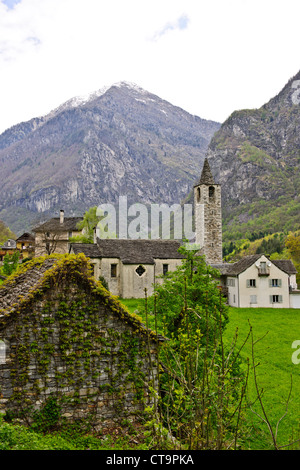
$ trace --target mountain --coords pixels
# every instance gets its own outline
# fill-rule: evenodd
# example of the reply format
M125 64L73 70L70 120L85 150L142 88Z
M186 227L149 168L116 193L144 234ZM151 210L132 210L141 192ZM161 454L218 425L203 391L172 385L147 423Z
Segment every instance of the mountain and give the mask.
M122 82L83 97L73 98L46 115L12 127L0 136L1 185L0 190L0 218L16 232L28 231L33 225L57 214L63 208L66 216L82 215L89 207L105 203L117 203L119 195L127 195L129 202L177 204L184 198L200 174L206 150L213 134L220 128L220 124L194 116L179 108L131 83Z
M224 122L219 130L213 137L208 147L207 156L216 181L222 185L222 200L224 229L223 233L225 241L234 240L241 238L256 239L265 234L300 229L300 71L284 87L279 94L258 109L236 111Z

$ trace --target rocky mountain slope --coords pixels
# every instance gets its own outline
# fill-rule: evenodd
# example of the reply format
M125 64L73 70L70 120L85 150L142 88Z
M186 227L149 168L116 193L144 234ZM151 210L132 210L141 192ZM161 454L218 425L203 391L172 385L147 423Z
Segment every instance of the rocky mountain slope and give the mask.
M296 230L300 228L300 71L285 86L280 93L259 109L235 111L223 124L220 129L213 137L208 148L207 156L216 181L222 185L222 200L224 224L224 239L231 240L242 238L249 238L278 231Z
M60 209L64 208L66 216L81 215L90 207L105 202L117 203L119 195L127 195L129 202L158 203L178 203L184 198L200 174L206 150L213 134L220 128L220 124L194 116L133 84L122 82L94 93L87 97L73 98L46 116L33 119L10 128L0 136L1 185L0 190L0 217L17 233L27 230L36 223L57 214Z

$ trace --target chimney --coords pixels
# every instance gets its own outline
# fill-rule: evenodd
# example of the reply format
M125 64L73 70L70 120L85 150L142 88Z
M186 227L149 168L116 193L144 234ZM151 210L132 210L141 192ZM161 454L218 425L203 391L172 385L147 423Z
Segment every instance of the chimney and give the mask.
M64 210L60 210L60 224L63 224L64 222Z

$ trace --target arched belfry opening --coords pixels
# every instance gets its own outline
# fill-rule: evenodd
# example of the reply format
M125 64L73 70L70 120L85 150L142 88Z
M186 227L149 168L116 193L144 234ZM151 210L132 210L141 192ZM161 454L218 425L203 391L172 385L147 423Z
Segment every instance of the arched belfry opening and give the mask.
M215 187L213 186L209 186L209 200L213 200L215 196Z
M201 191L199 186L197 189L197 193L196 198L197 196L197 201L199 204L201 197Z

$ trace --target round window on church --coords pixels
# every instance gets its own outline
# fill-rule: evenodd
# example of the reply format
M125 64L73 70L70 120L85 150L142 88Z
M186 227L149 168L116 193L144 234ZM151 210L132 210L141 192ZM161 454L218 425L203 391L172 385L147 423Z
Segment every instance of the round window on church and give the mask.
M145 268L141 265L140 265L135 269L137 270L135 270L138 275L141 276L144 274L145 270Z

